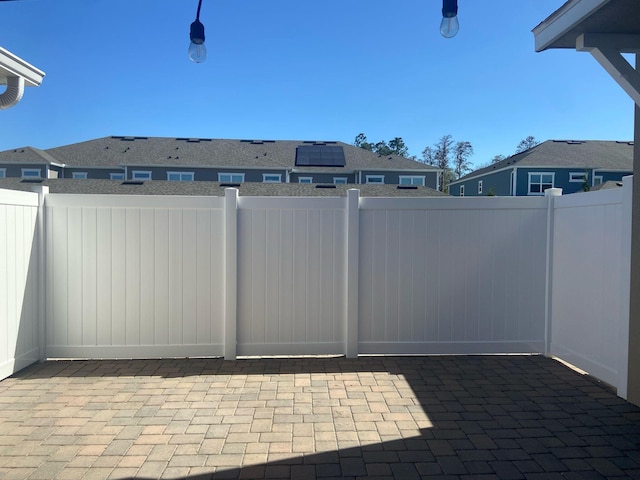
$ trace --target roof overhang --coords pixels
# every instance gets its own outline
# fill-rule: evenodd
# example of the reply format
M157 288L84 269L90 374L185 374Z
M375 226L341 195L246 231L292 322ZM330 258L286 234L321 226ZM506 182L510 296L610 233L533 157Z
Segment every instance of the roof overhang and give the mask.
M23 78L26 86L39 86L42 82L45 73L8 51L1 47L0 48L0 84L5 85L8 77L19 77Z
M535 48L538 52L554 48L570 48L590 53L634 101L640 107L640 74L636 68L628 62L623 53L640 53L640 0L570 0L540 24L534 28Z
M584 34L611 34L640 35L640 6L638 0L569 0L561 7L540 24L534 28L535 50L538 52L553 48L568 48L575 49L579 37Z

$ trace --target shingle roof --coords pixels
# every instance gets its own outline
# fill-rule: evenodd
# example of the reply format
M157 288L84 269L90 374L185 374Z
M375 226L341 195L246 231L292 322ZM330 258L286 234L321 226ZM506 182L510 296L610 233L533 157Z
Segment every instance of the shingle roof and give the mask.
M22 147L24 148L19 148L0 152L0 164L45 164L58 163L55 158L45 151L32 147Z
M0 183L0 189L31 191L35 185L44 185L49 187L51 193L82 194L157 195L210 196L224 196L224 192L228 185L217 182L191 182L169 181L125 182L118 180L70 179L45 179L41 181L25 180L18 178L1 178ZM260 183L246 182L238 185L239 196L346 196L348 189L358 188L362 197L414 197L449 196L432 188L420 186L416 188L392 185L375 185L367 184L363 185L347 184L324 186L329 188L320 188L313 184L283 183Z
M189 166L215 166L249 168L273 169L294 168L298 171L342 172L352 170L418 170L433 171L437 168L413 160L393 155L383 156L342 142L271 140L188 139L184 138L149 137L123 137L111 136L54 148L45 151L60 162L69 166L90 167L128 165ZM313 145L323 144L343 147L346 161L345 167L329 168L295 167L296 148L301 145Z
M455 182L458 182L506 168L515 166L520 167L545 167L552 168L573 167L578 169L595 168L606 170L612 170L633 171L633 142L627 141L604 141L548 140L524 152L517 154L486 167L473 171Z

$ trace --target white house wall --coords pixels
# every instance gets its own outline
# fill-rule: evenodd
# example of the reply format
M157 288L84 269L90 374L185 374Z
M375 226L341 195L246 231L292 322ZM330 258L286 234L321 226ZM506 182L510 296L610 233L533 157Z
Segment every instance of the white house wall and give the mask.
M628 326L630 232L625 228L630 222L630 204L626 210L623 200L625 191L621 188L596 192L557 197L555 201L555 231L553 247L553 292L552 303L553 319L551 333L551 353L571 363L616 387L624 393L626 385L626 373Z
M546 199L503 199L490 197L477 199L361 199L360 291L359 352L364 353L460 353L541 352L544 344L544 328Z
M36 230L38 209L38 194L34 193L0 190L0 380L38 360L40 356L38 337L39 328L38 313L38 255Z
M223 255L224 247L223 198L139 197L59 195L47 195L46 211L47 249L47 355L51 357L125 358L171 356L214 356L223 354L224 286Z

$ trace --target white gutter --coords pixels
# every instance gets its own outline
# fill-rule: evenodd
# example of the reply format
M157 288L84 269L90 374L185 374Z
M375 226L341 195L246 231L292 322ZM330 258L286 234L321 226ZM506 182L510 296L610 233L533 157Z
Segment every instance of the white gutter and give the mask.
M0 96L0 110L9 108L17 104L23 97L25 86L39 86L42 82L45 73L8 51L0 47L0 84L6 84L6 90Z

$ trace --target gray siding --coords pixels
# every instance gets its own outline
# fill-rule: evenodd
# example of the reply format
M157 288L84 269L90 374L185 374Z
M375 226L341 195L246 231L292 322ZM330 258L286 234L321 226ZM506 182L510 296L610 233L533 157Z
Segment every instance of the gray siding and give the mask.
M349 174L345 173L318 173L316 172L312 173L296 172L290 174L290 183L298 183L300 177L310 177L313 179L311 183L333 184L336 177L343 178L347 178L347 183L351 184L356 183L356 177L354 173Z
M450 195L455 196L460 196L460 187L464 184L464 196L487 196L491 195L502 196L511 196L511 169L493 173L488 174L461 182L450 186L449 191ZM482 180L482 193L478 194L478 182Z
M244 182L263 182L263 174L281 174L283 183L286 181L286 170L250 170L235 168L205 168L173 167L174 166L163 167L128 166L127 169L129 179L132 178L133 171L151 171L152 180L167 180L167 172L194 172L194 181L218 181L218 173L244 174Z

